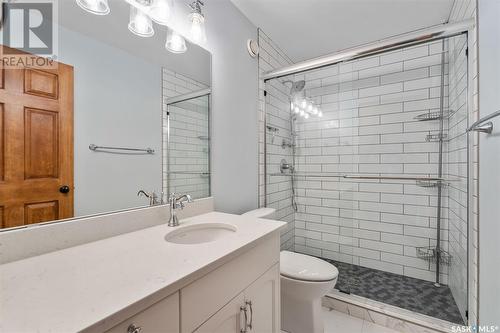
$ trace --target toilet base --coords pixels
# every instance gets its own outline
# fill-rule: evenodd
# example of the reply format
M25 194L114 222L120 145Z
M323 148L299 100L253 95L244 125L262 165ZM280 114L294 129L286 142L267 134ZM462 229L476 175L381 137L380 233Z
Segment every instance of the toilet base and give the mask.
M283 330L290 333L324 333L324 326L322 314L322 309L321 298L305 301L289 297L282 293L281 296L281 321Z

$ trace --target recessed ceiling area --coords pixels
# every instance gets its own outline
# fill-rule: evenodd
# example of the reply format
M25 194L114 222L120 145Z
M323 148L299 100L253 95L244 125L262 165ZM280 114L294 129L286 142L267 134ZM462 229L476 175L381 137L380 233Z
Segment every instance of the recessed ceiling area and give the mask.
M256 26L261 28L295 62L313 58L358 45L371 42L399 34L447 22L454 0L231 0Z

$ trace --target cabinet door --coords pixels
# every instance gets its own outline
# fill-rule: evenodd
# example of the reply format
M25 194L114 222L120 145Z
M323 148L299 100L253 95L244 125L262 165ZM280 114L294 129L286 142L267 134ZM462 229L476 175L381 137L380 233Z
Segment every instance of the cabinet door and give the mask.
M248 287L245 292L245 300L248 311L248 320L252 327L248 332L263 333L280 333L280 279L279 264L276 264L263 275ZM251 302L251 311L250 306L249 302Z
M145 333L159 333L179 333L180 329L179 310L179 294L178 292L164 299L121 323L107 331L104 333L126 333L132 331L134 327Z
M244 296L242 292L221 309L209 319L194 332L199 333L240 333L240 329L244 326L244 315L240 309L244 304Z

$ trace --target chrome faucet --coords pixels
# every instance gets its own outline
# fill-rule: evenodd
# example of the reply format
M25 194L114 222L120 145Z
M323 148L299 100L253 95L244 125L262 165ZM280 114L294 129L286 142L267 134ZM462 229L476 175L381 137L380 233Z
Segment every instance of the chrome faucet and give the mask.
M193 202L191 196L186 194L181 196L177 197L176 193L172 193L169 198L170 214L170 218L168 222L168 226L171 227L175 227L179 226L179 221L177 215L176 216L177 209L183 209L185 206L185 202L189 203Z
M163 198L163 192L159 197L154 191L150 193L145 192L144 190L140 190L137 194L139 196L144 196L149 199L149 205L151 206L160 205L164 203Z

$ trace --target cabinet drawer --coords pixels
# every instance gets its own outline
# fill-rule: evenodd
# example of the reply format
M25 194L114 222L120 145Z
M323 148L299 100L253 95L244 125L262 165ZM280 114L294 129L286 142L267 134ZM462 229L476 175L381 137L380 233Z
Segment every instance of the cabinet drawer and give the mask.
M239 294L248 286L271 267L279 262L279 249L280 245L279 234L264 241L240 256L227 263L196 281L181 290L181 325L183 333L192 332L196 330L200 325L226 305L229 301Z
M129 333L128 329L133 325L141 328L140 333L178 333L180 329L179 326L179 292L176 293L162 300L114 327L105 332L108 333Z

